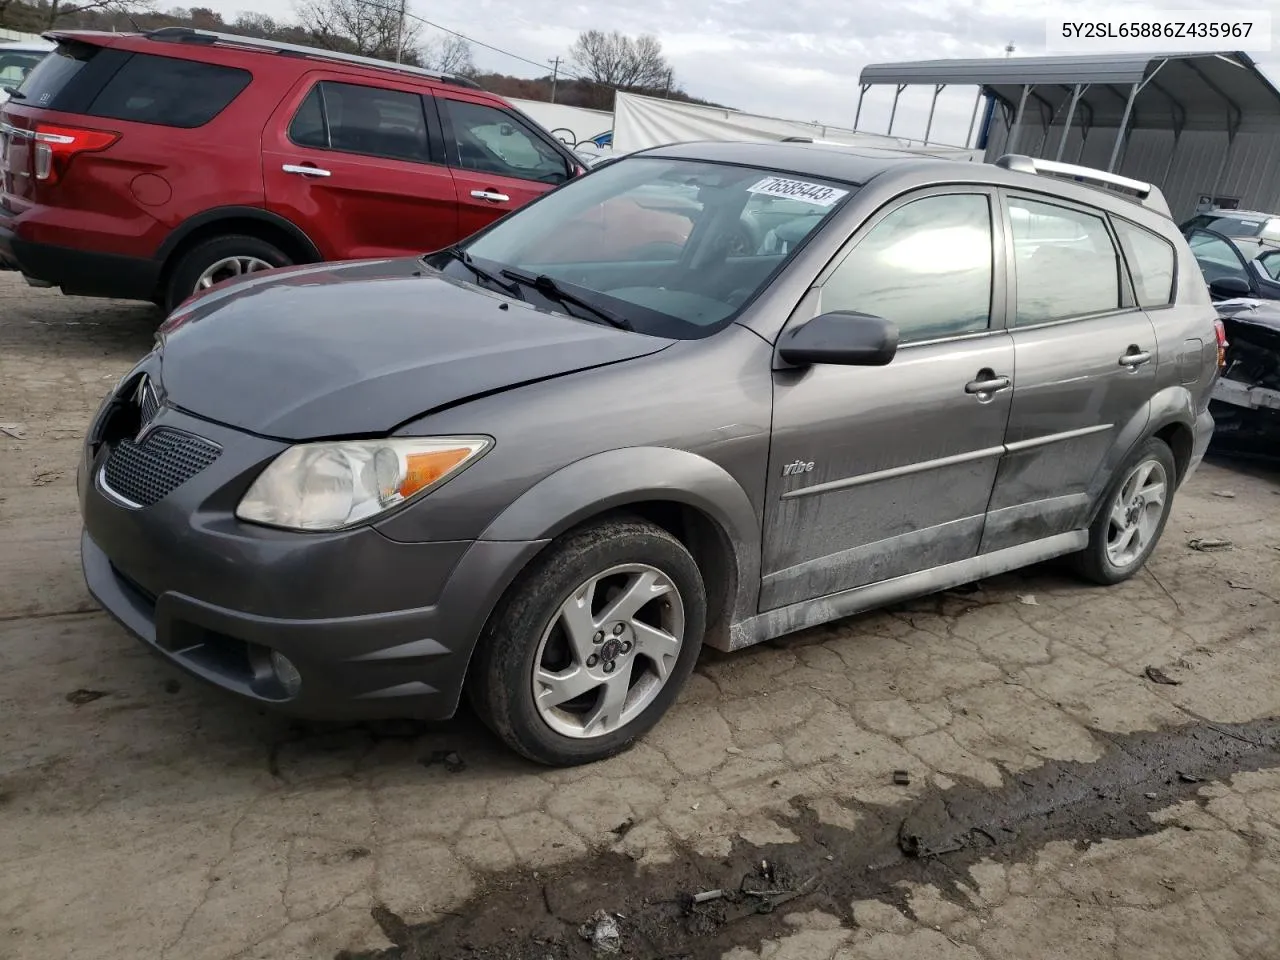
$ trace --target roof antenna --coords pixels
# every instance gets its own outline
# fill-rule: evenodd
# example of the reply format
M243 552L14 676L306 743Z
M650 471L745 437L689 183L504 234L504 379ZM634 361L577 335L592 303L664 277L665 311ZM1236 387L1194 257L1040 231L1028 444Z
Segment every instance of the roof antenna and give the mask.
M134 19L132 15L125 14L136 32L141 33L143 32L141 28Z

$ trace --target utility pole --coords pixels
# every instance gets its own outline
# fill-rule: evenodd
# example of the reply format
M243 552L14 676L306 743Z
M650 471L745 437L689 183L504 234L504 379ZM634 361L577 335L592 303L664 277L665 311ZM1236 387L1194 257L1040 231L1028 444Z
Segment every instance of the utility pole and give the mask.
M401 0L399 11L399 17L396 46L396 64L402 63L403 42L406 12L406 6L407 0Z
M550 102L555 104L556 100L556 91L558 76L558 72L561 61L561 57L557 56L552 61L547 61L553 65L553 72Z
M1016 51L1016 46L1012 41L1006 45L1005 50L1005 57L1008 58Z
M668 68L666 72L666 84L664 94L664 99L669 99L672 80L672 69Z

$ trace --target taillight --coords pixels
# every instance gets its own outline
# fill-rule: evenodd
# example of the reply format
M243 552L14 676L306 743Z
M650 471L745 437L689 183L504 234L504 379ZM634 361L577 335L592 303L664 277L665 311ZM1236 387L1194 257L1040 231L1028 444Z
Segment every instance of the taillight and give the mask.
M35 142L34 155L34 177L39 181L54 183L65 172L67 165L73 157L80 153L104 150L117 141L121 135L112 132L43 124L37 124L32 138Z
M1220 373L1225 370L1226 362L1226 351L1228 344L1226 336L1225 325L1221 319L1215 319L1215 329L1217 345L1218 369Z

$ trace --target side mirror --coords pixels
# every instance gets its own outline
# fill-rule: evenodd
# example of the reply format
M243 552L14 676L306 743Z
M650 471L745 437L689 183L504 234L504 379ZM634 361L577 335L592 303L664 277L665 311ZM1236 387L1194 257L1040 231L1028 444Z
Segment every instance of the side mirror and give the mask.
M881 366L889 364L897 353L899 334L896 324L877 316L850 311L835 311L817 316L800 326L786 331L779 342L778 354L785 362L799 366L826 364L861 366Z
M1222 299L1230 299L1249 296L1253 293L1252 286L1245 280L1239 277L1224 277L1213 281L1209 284L1210 294Z

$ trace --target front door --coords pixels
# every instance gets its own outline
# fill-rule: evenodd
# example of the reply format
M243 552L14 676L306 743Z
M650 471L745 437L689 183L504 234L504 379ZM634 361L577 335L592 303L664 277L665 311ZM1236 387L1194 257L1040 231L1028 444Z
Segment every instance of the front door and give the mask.
M316 243L325 259L353 259L413 255L435 250L461 240L457 200L452 176L444 161L443 146L431 101L408 84L356 82L317 71L307 75L281 103L263 135L263 173L267 208L296 224Z
M848 309L883 317L898 323L901 347L887 367L820 366L775 372L773 437L770 456L761 609L771 609L976 556L981 539L985 514L1000 457L1014 386L1014 348L1004 328L1004 259L1002 234L993 228L994 191L964 188L907 197L878 214L819 278L819 287L806 299L805 316Z
M1105 482L1113 450L1140 439L1159 364L1155 327L1135 302L1111 228L1102 212L1060 201L1048 202L1012 194L1005 198L1013 249L1016 295L1010 319L1017 368L1005 457L999 469L982 547L983 553L1085 527L1097 487Z
M459 205L460 227L463 236L469 235L509 212L527 203L568 179L573 174L569 162L544 136L515 114L459 91L437 94L448 159L453 171Z

